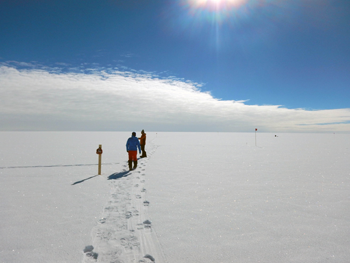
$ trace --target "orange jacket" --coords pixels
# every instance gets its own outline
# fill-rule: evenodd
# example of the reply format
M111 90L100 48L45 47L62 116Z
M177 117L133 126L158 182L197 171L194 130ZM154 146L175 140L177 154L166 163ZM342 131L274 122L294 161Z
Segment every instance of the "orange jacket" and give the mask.
M138 138L140 141L140 145L145 145L146 143L146 133L143 133L140 138Z

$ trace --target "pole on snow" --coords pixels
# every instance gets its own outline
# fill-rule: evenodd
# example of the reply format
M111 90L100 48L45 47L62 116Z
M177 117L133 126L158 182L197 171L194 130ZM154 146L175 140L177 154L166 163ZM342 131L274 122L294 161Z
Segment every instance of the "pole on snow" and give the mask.
M255 146L257 146L257 137L256 136L257 128L255 128Z
M96 151L96 155L97 154L99 155L98 160L98 175L101 175L101 163L103 150L102 149L102 145L99 145L99 147Z

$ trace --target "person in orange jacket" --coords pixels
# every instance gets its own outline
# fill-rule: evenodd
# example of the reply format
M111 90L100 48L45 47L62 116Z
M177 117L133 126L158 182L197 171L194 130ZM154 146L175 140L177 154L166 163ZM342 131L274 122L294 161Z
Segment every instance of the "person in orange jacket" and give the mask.
M141 158L147 157L146 150L145 152L146 138L146 134L143 129L141 132L141 137L137 139L141 140L140 141L141 148L142 154L140 157Z

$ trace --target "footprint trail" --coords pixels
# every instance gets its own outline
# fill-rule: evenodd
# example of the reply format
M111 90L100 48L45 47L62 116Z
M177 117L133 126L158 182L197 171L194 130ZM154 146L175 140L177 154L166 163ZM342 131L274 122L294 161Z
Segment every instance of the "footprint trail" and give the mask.
M155 232L151 221L148 217L148 207L152 205L147 199L147 190L145 186L147 175L146 170L148 161L150 160L156 148L152 146L148 153L148 158L139 159L137 169L127 172L127 162L124 166L125 169L123 177L108 181L111 187L110 197L97 224L92 231L92 245L87 245L83 251L84 254L83 263L101 262L102 263L146 263L150 262L165 263L166 260Z

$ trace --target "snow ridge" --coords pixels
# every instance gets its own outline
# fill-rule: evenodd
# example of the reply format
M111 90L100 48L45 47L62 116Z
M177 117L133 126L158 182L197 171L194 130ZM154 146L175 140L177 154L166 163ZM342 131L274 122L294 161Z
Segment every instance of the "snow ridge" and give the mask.
M145 263L154 262L161 263L166 261L159 242L151 222L148 217L148 208L151 204L147 199L147 191L145 187L147 162L150 160L155 148L150 147L148 158L143 158L138 160L138 168L132 171L127 171L127 161L122 172L113 174L109 176L109 180L111 187L111 194L100 219L97 226L93 228L92 233L93 245L87 245L83 251L84 253L83 263L94 263L98 262L105 263Z

